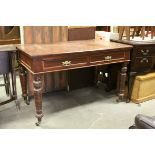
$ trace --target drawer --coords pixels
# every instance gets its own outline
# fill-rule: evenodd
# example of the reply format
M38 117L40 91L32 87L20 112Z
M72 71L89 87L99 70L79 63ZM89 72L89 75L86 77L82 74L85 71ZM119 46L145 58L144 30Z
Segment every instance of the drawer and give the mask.
M42 60L43 66L43 70L50 70L48 69L53 70L51 69L55 70L69 68L79 67L87 64L88 62L87 56L81 55L81 57L78 53L78 55L72 55L74 56L68 55L61 56L55 57L45 58Z
M153 61L153 58L151 57L136 57L134 61L132 59L131 63L131 67L132 71L137 71L135 72L140 71L146 71L151 69Z
M112 52L106 52L95 54L90 56L90 63L97 63L102 62L100 63L104 62L102 63L108 63L109 61L109 63L113 61L120 61L125 59L125 52L119 51L116 51Z
M133 51L136 57L143 57L148 56L152 56L153 53L155 53L155 48L151 47L153 48L149 47L144 47L140 48L134 49L134 51Z

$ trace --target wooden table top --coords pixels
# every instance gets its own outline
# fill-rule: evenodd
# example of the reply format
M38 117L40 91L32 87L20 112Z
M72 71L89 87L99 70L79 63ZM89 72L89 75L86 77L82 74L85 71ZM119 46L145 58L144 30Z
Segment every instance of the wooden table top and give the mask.
M12 51L16 51L17 49L16 50L16 45L12 44L8 45L0 45L0 52L5 52L3 51L7 52Z
M30 57L45 56L50 55L72 53L88 52L93 51L101 51L114 49L128 49L132 48L132 46L118 43L112 42L107 42L95 40L83 40L81 41L72 41L62 42L50 44L31 44L17 45L17 49L24 53Z

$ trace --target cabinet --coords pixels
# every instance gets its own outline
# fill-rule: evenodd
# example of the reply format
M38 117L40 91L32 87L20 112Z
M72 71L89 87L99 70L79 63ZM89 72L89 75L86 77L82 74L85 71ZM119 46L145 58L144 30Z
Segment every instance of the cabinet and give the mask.
M136 41L128 40L130 41L124 40L110 40L112 41L126 44L134 46L133 47L133 49L131 51L131 56L130 58L131 60L128 67L128 80L129 98L131 98L131 94L133 86L134 78L135 80L136 75L140 75L151 72L155 70L155 41Z

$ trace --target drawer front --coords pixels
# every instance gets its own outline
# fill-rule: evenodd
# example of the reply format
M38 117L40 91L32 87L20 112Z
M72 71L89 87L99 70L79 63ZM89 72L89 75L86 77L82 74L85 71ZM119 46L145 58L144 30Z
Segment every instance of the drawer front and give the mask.
M151 47L153 48L149 47L144 47L135 49L134 50L133 52L134 52L136 57L141 57L152 56L153 53L155 53L155 48Z
M153 61L153 58L151 57L137 57L137 59L136 57L134 61L131 61L131 67L132 71L137 71L135 72L139 71L143 71L141 72L146 71L150 69L151 69Z
M70 68L79 67L87 64L88 62L87 56L74 55L72 56L68 55L68 57L66 54L65 56L61 56L52 58L53 57L49 58L46 58L42 60L43 66L43 68L44 72L46 70L57 70L61 69Z
M110 53L107 52L95 54L90 56L90 63L108 63L118 61L124 60L125 58L125 52L117 51L113 51L115 52L108 52Z

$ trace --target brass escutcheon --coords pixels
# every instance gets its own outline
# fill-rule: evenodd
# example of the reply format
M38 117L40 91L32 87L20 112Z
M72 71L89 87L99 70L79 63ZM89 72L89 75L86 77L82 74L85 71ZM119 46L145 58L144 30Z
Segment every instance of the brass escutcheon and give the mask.
M61 63L63 64L61 65L66 66L70 66L71 65L71 61L65 61Z
M113 56L106 56L105 59L105 61L111 61L112 57Z

